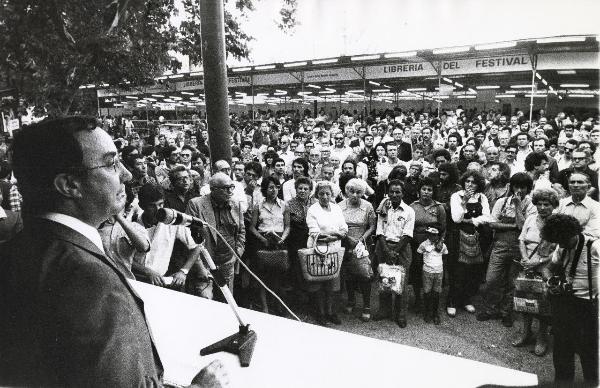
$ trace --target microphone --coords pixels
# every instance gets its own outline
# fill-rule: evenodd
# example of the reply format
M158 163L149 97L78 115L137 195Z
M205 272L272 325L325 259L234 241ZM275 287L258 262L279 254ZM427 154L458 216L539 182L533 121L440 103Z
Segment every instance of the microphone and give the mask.
M158 221L165 224L174 225L192 226L201 227L207 224L200 219L173 209L167 208L162 208L157 211L156 217Z

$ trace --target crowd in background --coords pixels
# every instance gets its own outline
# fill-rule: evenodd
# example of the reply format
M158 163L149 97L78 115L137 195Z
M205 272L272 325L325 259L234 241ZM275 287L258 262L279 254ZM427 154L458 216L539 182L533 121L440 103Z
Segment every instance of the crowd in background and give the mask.
M333 120L323 111L313 117L295 112L264 112L252 119L246 115L231 115L231 133L232 160L211 159L208 132L205 121L193 116L188 125L168 126L161 120L137 129L132 119L100 118L97 124L112 134L120 154L110 163L116 169L121 163L132 177L126 184L127 208L101 225L100 232L105 251L128 277L203 297L224 301L204 262L198 259L206 248L241 305L274 314L287 315L281 304L238 265L237 256L258 274L260 278L286 302L302 300L319 325L341 324L344 313L355 314L363 321L390 319L406 328L409 310L422 315L425 323L440 324L440 309L450 318L466 311L480 321L495 319L511 328L517 315L514 306L515 280L520 276L552 278L558 269L568 274L562 280L573 292L552 299L552 314L521 313L522 328L515 335L513 346L534 345L533 352L542 357L548 350L549 325L553 326L555 371L558 380L573 379L573 353L580 354L585 380L598 381L597 302L597 277L600 248L600 205L598 201L598 169L600 165L600 117L577 117L560 112L552 118L539 110L531 122L520 110L510 117L496 112L465 111L460 107L440 113L390 110L365 116L344 112ZM0 242L10 239L21 227L22 200L10 164L10 140L0 137ZM346 250L340 276L324 282L309 282L302 276L298 251L318 243ZM377 277L356 276L346 263L352 261L358 244L367 251L375 275L380 264L402 266L407 274L399 295L376 291ZM165 207L200 218L212 226L201 231L160 222L159 209ZM280 269L263 265L264 252L286 252L290 266ZM372 294L376 294L378 311L371 312ZM534 342L532 320L540 320Z

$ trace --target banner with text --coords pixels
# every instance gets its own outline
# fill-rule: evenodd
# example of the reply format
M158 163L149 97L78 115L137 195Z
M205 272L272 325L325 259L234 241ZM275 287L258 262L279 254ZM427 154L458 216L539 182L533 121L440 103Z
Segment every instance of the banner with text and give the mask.
M477 73L513 72L520 71L531 71L532 67L529 55L525 54L512 55L484 58L473 58L456 60L444 61L441 63L442 67L442 75L472 74Z
M435 76L437 73L431 64L427 62L419 62L417 63L408 63L392 64L369 66L365 67L366 79L402 78L400 77L414 77Z

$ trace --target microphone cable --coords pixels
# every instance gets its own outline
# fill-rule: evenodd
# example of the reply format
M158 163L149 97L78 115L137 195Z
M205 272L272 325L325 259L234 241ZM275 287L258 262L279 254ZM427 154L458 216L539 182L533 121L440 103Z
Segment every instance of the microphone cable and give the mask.
M295 319L299 322L302 322L283 301L277 294L273 291L255 274L249 268L242 260L234 249L230 245L218 230L208 223L204 222L203 224L207 226L211 229L215 231L222 240L231 251L236 259L253 278L257 280L259 284L271 294L291 315Z

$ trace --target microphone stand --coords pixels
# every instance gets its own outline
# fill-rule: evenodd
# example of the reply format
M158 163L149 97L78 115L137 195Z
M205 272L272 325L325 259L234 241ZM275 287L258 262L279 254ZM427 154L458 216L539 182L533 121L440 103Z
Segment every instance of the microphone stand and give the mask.
M239 308L224 278L217 268L208 251L203 247L203 253L212 275L237 319L239 323L239 330L238 332L202 349L201 348L200 355L203 356L223 351L238 355L242 367L248 367L253 354L254 347L256 342L257 336L253 330L249 330L249 324L245 324L239 313Z

